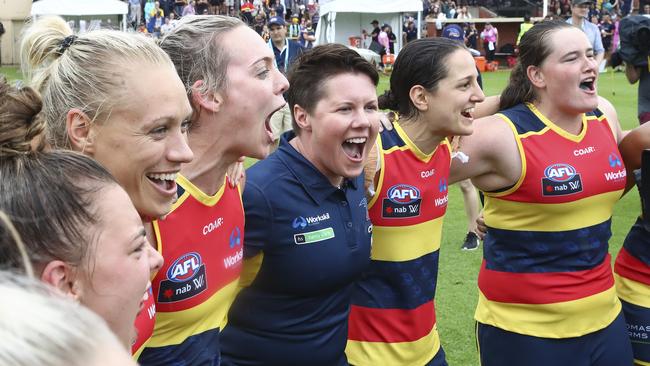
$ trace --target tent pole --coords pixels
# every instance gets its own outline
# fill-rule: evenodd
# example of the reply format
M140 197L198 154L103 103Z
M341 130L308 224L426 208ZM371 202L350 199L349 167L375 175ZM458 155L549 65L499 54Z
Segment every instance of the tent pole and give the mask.
M420 11L418 11L417 16L417 39L420 39L421 37L422 23L422 12Z

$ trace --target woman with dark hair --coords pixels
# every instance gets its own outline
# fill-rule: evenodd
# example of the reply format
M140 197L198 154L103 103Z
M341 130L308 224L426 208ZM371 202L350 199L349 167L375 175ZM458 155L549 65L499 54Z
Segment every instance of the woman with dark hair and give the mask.
M501 113L476 121L475 134L461 138L461 150L470 157L468 163L452 163L451 181L471 177L475 186L486 194L484 214L487 232L484 242L484 260L479 275L479 298L475 317L477 321L477 338L482 365L631 365L632 352L619 301L616 294L608 250L612 210L625 188L625 172L617 146L622 134L614 108L597 94L598 67L591 44L580 29L560 21L545 21L534 26L521 38L518 62L511 74L509 83L501 96Z
M372 226L367 215L367 206L363 191L363 163L378 133L379 118L375 88L379 78L375 68L354 51L336 43L317 47L301 56L290 72L288 98L293 117L293 129L282 136L278 150L249 169L243 198L246 217L244 242L245 258L240 290L228 314L228 323L222 334L223 365L292 365L335 366L348 364L344 352L348 331L347 323L353 282L369 263Z
M1 80L0 85L0 198L0 208L11 220L24 245L24 252L17 244L16 240L1 240L0 245L0 268L23 271L26 255L37 277L84 305L102 317L117 336L125 349L129 349L135 338L134 322L137 314L141 312L146 299L150 273L162 264L162 259L158 253L150 249L141 220L125 191L99 163L83 155L68 151L45 151L42 134L45 128L45 123L40 113L42 105L39 95L30 88L14 89Z
M437 332L434 302L443 216L447 207L447 192L449 169L452 155L447 136L471 134L475 107L485 99L477 80L478 74L471 53L462 43L444 38L425 38L410 42L399 53L391 76L390 89L379 100L380 108L399 111L399 119L393 130L382 132L366 163L365 172L369 215L373 225L373 242L370 266L356 283L351 307L349 338L346 352L352 365L447 365ZM482 115L493 113L497 108L493 108Z

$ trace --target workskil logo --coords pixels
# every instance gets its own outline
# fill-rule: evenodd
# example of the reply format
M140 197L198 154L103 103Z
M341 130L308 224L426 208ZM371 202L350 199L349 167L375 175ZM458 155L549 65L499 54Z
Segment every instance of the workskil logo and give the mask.
M305 217L301 216L296 217L292 222L292 227L295 229L299 229L304 228L309 225L316 225L324 221L330 220L330 215L328 211L326 213L318 215Z
M178 258L171 264L166 273L167 279L160 282L160 287L158 293L158 302L169 303L184 300L195 296L207 289L207 284L205 278L205 266L202 262L201 256L195 252L191 252L183 255Z
M420 213L421 197L420 190L415 186L404 184L398 184L390 187L387 191L386 196L383 200L382 213L382 217L387 218L400 218L417 217Z
M234 248L236 246L241 246L241 232L238 226L235 226L231 232L230 236L229 237L229 242L230 248Z
M568 164L562 163L556 163L545 168L542 180L542 196L554 196L574 194L582 191L582 184L580 175L574 167Z

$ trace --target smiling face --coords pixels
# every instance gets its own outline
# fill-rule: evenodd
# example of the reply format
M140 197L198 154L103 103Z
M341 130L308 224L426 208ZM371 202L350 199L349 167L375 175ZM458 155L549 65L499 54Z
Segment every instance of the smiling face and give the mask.
M433 136L447 136L468 135L473 132L473 111L476 104L484 100L484 95L477 82L478 73L475 66L474 59L468 51L463 49L459 49L448 55L445 63L448 69L446 77L440 80L434 92L427 92L428 109L424 113L423 120L430 122L428 126Z
M246 156L261 159L267 156L273 143L273 136L270 125L270 119L273 113L283 107L286 103L283 96L289 85L287 79L276 67L273 52L258 34L248 27L239 26L223 36L222 40L224 48L231 56L227 69L227 83L226 90L221 92L224 104L220 106L219 121L228 133L232 151L238 156Z
M148 243L142 222L125 191L116 184L104 189L101 193L101 198L96 204L98 222L91 233L93 245L88 251L88 258L80 265L74 286L79 301L103 318L118 337L130 347L135 335L134 323L136 316L141 310L150 282L150 276L162 266L163 261L161 255Z
M269 24L269 29L271 40L275 43L280 43L285 41L287 32L286 26L275 24L271 24L270 26Z
M369 77L360 73L342 73L325 80L323 87L323 95L314 108L312 113L308 113L297 104L294 108L294 115L301 128L299 138L303 147L302 154L334 185L339 185L343 178L353 178L362 173L364 161L376 139L379 127L379 118L375 86Z
M169 65L142 64L132 68L124 78L125 82L123 102L113 109L108 119L100 123L93 124L91 131L94 141L90 154L108 170L126 190L141 216L149 220L163 216L167 214L176 198L176 188L175 179L183 164L192 160L193 155L187 144L187 132L191 110L184 88L174 69Z
M598 72L593 50L591 45L585 34L580 29L573 27L566 27L551 33L546 41L551 51L539 68L538 75L530 79L539 89L537 93L542 101L548 101L556 108L566 113L573 114L583 113L593 110L598 106L597 85ZM529 79L534 68L530 66L529 71Z

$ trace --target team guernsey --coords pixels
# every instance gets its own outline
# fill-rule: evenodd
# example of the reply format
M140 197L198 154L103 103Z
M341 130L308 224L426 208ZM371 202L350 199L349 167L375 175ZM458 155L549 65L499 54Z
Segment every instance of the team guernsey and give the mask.
M346 353L351 364L360 366L373 365L416 366L433 364L444 357L437 332L434 300L436 288L443 217L446 211L448 196L447 180L449 175L451 149L446 139L430 154L423 154L412 142L397 123L393 131L382 131L378 139L380 171L375 193L369 204L369 213L374 229L370 266L356 283L351 310Z
M172 208L172 212L163 220L153 222L158 244L158 249L165 259L165 263L153 280L153 295L156 301L156 322L153 336L138 360L143 365L218 365L220 361L220 331L226 323L228 309L235 297L243 255L244 212L239 187L232 187L225 182L214 196L206 195L184 177L180 176L177 180L179 198Z
M155 323L155 315L156 311L152 288L148 288L148 296L144 303L142 311L136 316L135 327L137 331L137 337L131 348L133 358L137 360L153 334Z
M630 339L632 343L635 361L640 365L650 365L650 226L647 220L639 217L628 234L616 259L614 270L615 274L617 293L622 302Z
M487 193L484 215L488 230L485 240L483 263L479 273L479 299L475 317L478 322L516 333L545 338L561 338L578 337L605 328L616 319L621 310L621 304L616 295L608 250L608 241L611 236L610 224L613 206L620 199L625 186L626 172L617 148L617 143L606 118L599 110L583 114L581 131L577 136L564 131L543 115L531 104L521 104L499 114L511 127L515 135L522 163L522 173L515 185L499 192Z

